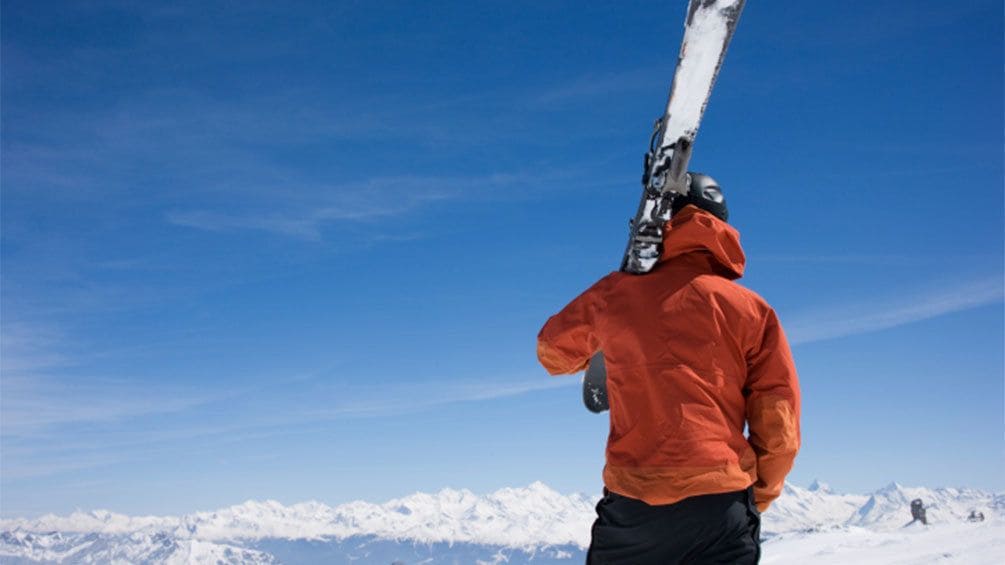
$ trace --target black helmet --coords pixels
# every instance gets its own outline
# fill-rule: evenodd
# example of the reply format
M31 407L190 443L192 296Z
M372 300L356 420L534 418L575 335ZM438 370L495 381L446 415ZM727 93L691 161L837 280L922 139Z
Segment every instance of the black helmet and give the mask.
M701 173L689 172L690 181L688 194L675 197L671 212L675 214L686 205L691 204L709 212L724 221L728 221L728 210L725 198L719 185L712 177Z

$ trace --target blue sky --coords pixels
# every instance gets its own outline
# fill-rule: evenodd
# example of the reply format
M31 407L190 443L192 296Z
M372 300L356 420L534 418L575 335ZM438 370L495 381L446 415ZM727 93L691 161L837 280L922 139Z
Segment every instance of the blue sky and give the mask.
M61 3L4 1L2 27L2 337L0 509L5 517L98 508L134 513L180 513L258 499L379 500L448 486L481 492L540 480L562 491L599 492L606 419L581 408L577 378L550 379L535 361L535 335L546 318L620 261L651 124L664 106L684 20L683 3L437 2L435 6L412 3ZM889 482L1005 489L1003 438L1003 11L1000 2L879 2L850 7L844 3L751 2L743 17L697 140L692 165L722 182L748 255L747 284L775 305L792 339L804 393L804 447L790 479L803 485L818 477L840 490L864 492Z

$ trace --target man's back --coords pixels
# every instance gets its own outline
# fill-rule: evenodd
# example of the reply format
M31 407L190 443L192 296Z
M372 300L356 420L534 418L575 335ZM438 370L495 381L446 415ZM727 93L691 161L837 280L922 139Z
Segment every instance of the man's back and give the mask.
M610 491L652 504L670 504L691 496L742 490L753 484L758 505L764 509L779 493L798 446L799 395L792 358L774 312L759 296L731 281L743 274L744 258L736 230L709 214L689 206L676 215L667 230L662 261L652 272L641 276L618 273L608 275L549 320L539 335L539 356L543 365L554 374L578 372L596 350L605 352L612 420L603 480ZM750 441L743 434L745 423L750 425Z

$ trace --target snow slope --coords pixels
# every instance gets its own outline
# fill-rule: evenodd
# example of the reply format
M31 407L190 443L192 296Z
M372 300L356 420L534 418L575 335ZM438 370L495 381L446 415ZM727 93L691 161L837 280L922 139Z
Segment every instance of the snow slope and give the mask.
M764 541L762 551L764 565L833 565L853 563L857 565L875 564L892 565L896 564L911 565L932 563L970 565L999 565L1005 561L1005 523L999 520L975 524L957 523L926 527L916 524L901 530L880 532L860 527L837 528L822 532L796 532L783 534Z

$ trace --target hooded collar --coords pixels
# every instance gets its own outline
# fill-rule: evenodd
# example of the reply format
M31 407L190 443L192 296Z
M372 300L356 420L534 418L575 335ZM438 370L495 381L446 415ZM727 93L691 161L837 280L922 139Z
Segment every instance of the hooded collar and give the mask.
M715 272L731 279L737 279L743 275L745 266L745 255L740 244L738 230L711 214L693 205L688 205L675 214L664 228L663 250L659 263L662 264L679 257L696 260L710 265Z

